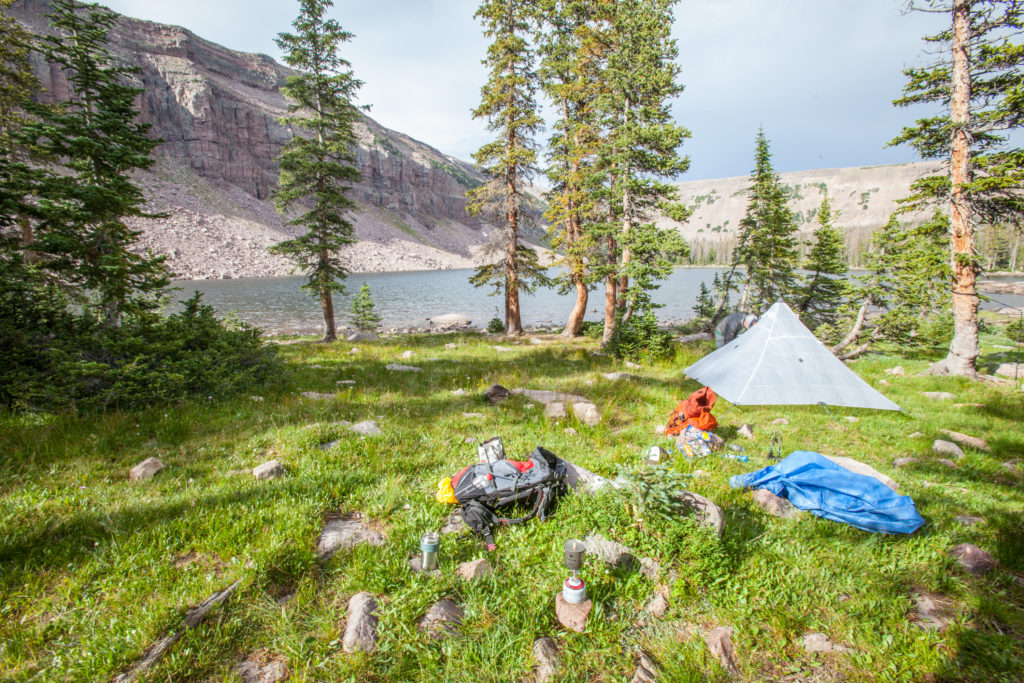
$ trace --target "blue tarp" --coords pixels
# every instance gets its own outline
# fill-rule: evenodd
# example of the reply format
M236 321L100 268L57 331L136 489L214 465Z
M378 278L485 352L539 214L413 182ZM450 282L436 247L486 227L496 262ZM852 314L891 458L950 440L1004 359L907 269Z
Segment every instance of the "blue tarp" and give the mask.
M865 531L895 533L912 533L925 523L910 497L898 494L875 478L852 472L813 451L796 451L778 463L757 471L731 477L729 483L734 488L763 488L780 497L786 498L796 507L827 519L846 523Z

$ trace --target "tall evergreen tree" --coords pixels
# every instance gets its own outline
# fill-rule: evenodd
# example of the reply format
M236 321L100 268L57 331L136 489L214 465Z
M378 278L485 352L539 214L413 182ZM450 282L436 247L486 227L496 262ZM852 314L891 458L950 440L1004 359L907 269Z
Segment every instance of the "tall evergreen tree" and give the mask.
M28 168L18 163L26 157L26 151L14 134L24 122L24 106L37 84L28 59L31 38L19 22L3 13L13 0L0 0L0 246L11 249L18 249L18 240L8 240L2 229L17 221L22 224L21 243L26 246L32 241L30 224L24 214L28 207L23 199L26 189L23 182L18 182Z
M903 129L890 144L910 144L923 158L948 160L948 173L919 180L907 204L913 208L922 204L945 205L950 225L949 238L954 334L947 357L932 367L932 372L977 376L978 335L976 279L980 269L975 249L975 233L977 224L1019 219L1024 210L1021 188L1024 183L1024 149L1013 146L1009 133L1024 125L1024 44L1020 41L1024 24L1024 6L1016 0L927 0L913 9L950 14L951 28L924 40L948 47L948 57L926 67L906 69L907 83L895 106L907 106L925 103L941 106L941 114L917 120L914 125Z
M483 63L489 68L489 80L481 89L481 103L473 112L473 118L487 118L488 128L497 137L473 153L477 166L490 176L490 181L468 193L467 209L471 214L495 217L499 234L498 246L504 250L503 271L490 266L480 269L472 281L477 285L495 281L505 291L505 334L522 335L519 293L524 286L523 271L539 272L535 253L519 244L519 236L524 209L529 202L521 187L536 173L537 147L534 137L542 125L536 98L539 81L536 69L536 56L530 40L537 18L535 4L527 0L484 0L474 16L482 22L484 35L492 40Z
M671 272L673 259L687 252L687 246L675 229L659 228L652 219L656 210L666 213L676 220L684 220L688 211L677 202L676 188L666 182L686 172L690 160L678 152L689 132L674 122L669 108L671 101L680 93L677 43L671 36L676 0L621 0L604 5L609 25L609 43L599 106L604 126L600 163L607 181L603 195L607 208L607 220L594 226L604 249L604 263L592 272L605 281L605 324L603 343L609 343L619 317L627 320L636 305L649 306L650 296L640 294L651 290Z
M593 256L594 247L590 226L598 211L595 195L597 177L594 172L594 158L598 137L597 102L602 64L603 41L600 6L587 0L545 0L541 4L543 21L540 45L541 62L540 73L543 88L555 109L557 117L549 143L550 164L547 174L551 187L548 197L549 208L545 216L549 223L549 243L566 269L558 281L563 292L574 291L576 298L562 335L569 338L580 336L589 296L588 262Z
M382 320L381 316L376 313L374 304L368 284L364 281L357 296L353 299L352 310L352 321L356 329L365 332L372 332L377 330Z
M123 316L156 307L169 281L163 258L129 251L140 233L128 227L124 219L135 216L154 217L144 211L145 197L131 179L131 171L152 166L151 152L161 141L148 136L150 125L136 121L135 98L143 91L124 82L139 70L116 64L106 48L108 32L117 16L100 5L79 5L71 0L52 0L49 18L55 33L41 37L43 57L60 68L68 81L70 99L55 106L25 104L33 119L18 130L18 142L59 163L60 172L26 173L34 211L39 219L32 247L49 273L76 294L79 301L98 312L107 327L118 324Z
M304 235L274 245L270 250L287 256L307 275L303 288L320 299L325 343L336 339L333 293L344 291L342 282L348 273L340 260L340 249L355 241L353 225L348 216L357 206L348 194L361 175L355 165L355 124L362 114L353 102L362 82L355 78L348 62L339 55L339 46L354 37L335 20L326 18L326 12L334 4L329 0L300 0L300 13L293 23L294 33L280 33L276 40L287 64L299 72L287 79L283 92L290 100L288 114L280 122L309 131L309 136L297 135L286 144L278 158L281 176L273 198L282 214L296 208L301 212L288 222L306 228Z
M824 323L832 323L836 321L847 285L842 277L849 271L844 253L844 234L835 224L836 213L826 190L815 218L817 225L813 234L814 241L804 267L807 274L795 293L796 308L804 322L812 328Z
M751 175L751 187L747 190L749 201L745 216L739 223L738 243L734 253L734 265L744 266L745 272L743 306L760 313L778 300L791 296L796 283L795 269L798 259L796 238L797 226L788 205L788 191L782 184L772 165L768 141L762 128L758 132L755 149L755 167Z

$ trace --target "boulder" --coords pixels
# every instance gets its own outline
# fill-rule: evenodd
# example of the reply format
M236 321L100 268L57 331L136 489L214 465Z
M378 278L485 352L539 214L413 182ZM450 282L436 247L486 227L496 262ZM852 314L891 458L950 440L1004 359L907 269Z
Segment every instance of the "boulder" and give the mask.
M838 456L831 456L825 455L826 458L846 469L855 473L874 478L882 483L894 491L898 491L898 483L890 477L861 462L848 457Z
M716 533L720 538L724 530L725 520L723 511L716 503L701 495L688 491L681 491L676 495L677 499L689 512L697 515L701 524L715 530Z
M951 400L956 398L957 396L949 392L940 391L936 392L930 392L921 392L924 397L936 400Z
M494 572L488 560L484 558L474 560L461 563L456 570L456 574L462 579L468 581L485 577Z
M876 381L879 386L883 386L887 387L890 386L890 382L884 379L880 379Z
M907 438L920 438L924 436L923 433L919 432L910 433Z
M325 393L310 391L301 392L301 395L306 398L314 400L329 400L335 398L336 394L329 393Z
M788 419L784 418L777 418L771 423L774 425L788 425L789 423Z
M936 462L952 469L957 469L957 465L952 459L938 459Z
M395 363L391 363L386 366L386 370L397 372L420 372L423 370L418 367L404 365Z
M955 442L961 446L972 448L976 450L988 452L991 450L989 444L985 440L978 437L971 436L958 432L944 429L940 431L951 438Z
M599 534L590 534L583 539L587 554L593 556L614 568L619 569L632 570L637 569L640 565L631 548L612 540L607 539Z
M738 666L735 651L731 639L733 631L730 627L721 626L713 629L704 636L705 642L711 653L726 671L735 676L739 674Z
M413 357L415 355L413 351L409 350L405 350L400 356L401 359L409 359Z
M492 384L484 393L484 398L488 403L497 404L507 399L512 394L509 390L499 384Z
M901 467L909 465L918 462L918 459L913 457L901 457L903 458L898 458L893 461L893 466Z
M634 375L628 373L618 372L611 372L609 373L604 373L603 376L605 378L612 381L626 381L630 380L635 379Z
M154 457L149 457L139 463L130 469L129 476L131 480L141 480L150 478L163 469L164 465L160 460Z
M765 489L758 489L753 492L752 498L764 511L774 516L784 518L794 517L799 513L799 509L786 499L776 495Z
M884 372L887 374L895 376L904 376L906 373L902 366L897 365L897 366L887 369Z
M588 493L592 493L608 485L616 486L611 481L584 468L568 461L564 461L566 468L566 482L570 488Z
M827 635L822 633L812 633L801 637L801 643L807 652L842 652L849 651L849 648L838 644L832 643Z
M578 604L568 603L564 598L561 591L557 592L555 600L555 611L557 619L564 627L581 634L585 628L587 619L593 607L593 602L589 598L583 602Z
M419 629L435 639L439 639L456 631L458 626L461 625L464 613L460 606L452 598L444 598L431 606L418 623Z
M970 543L965 543L956 546L950 550L950 554L966 569L973 574L980 575L985 574L994 569L996 565L996 561L989 553Z
M261 656L254 654L239 664L235 669L243 683L274 683L289 678L289 672L285 663L278 659L271 659L267 661L260 661L265 659L265 655Z
M349 427L350 431L366 436L375 436L383 433L376 421L370 420L366 420L355 424Z
M754 439L754 432L752 426L748 424L744 424L738 429L737 434L744 437L748 439Z
M653 616L659 619L663 618L669 607L669 603L664 591L659 590L647 604L644 609Z
M325 525L318 540L317 553L321 559L328 559L338 551L348 549L363 544L378 546L384 545L386 539L382 533L372 530L368 527L357 516L348 516L329 520Z
M455 313L451 313L427 318L429 325L436 328L443 329L452 329L456 328L467 327L471 325L472 321L471 319L463 315Z
M370 332L359 331L347 336L346 340L350 342L357 342L370 341L379 339L378 335ZM353 352L358 352L358 350L354 348Z
M560 670L561 662L558 648L554 639L550 637L542 637L534 641L532 649L536 667L534 683L547 683L556 678Z
M936 440L933 442L932 449L933 453L937 455L946 455L958 458L962 458L966 455L961 448L955 443L943 440Z
M661 664L647 651L641 650L638 657L637 668L631 680L631 683L655 683L662 679L663 670Z
M273 459L253 468L252 473L256 479L261 480L284 477L285 473L285 469L281 463L277 460Z
M362 652L372 652L376 647L378 619L376 613L378 605L374 596L368 592L360 592L350 598L347 605L347 615L345 629L342 644L343 651L347 653Z
M1024 377L1024 364L1010 363L1003 363L998 365L995 371L995 375L1011 378L1020 378Z
M572 403L572 411L575 417L581 422L589 426L595 426L601 422L601 413L593 403L586 402Z
M567 417L567 411L564 403L558 402L553 402L545 405L543 413L544 417L548 419L557 420L563 419Z

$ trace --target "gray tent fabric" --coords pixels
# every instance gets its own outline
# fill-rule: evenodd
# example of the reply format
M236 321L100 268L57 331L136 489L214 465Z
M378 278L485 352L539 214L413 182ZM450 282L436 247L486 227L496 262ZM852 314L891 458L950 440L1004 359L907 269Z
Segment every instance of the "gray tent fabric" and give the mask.
M785 303L779 300L762 316L757 324L728 344L706 356L684 370L688 376L711 388L723 398L737 405L798 405L817 404L890 410L901 410L898 406L867 384L819 342Z

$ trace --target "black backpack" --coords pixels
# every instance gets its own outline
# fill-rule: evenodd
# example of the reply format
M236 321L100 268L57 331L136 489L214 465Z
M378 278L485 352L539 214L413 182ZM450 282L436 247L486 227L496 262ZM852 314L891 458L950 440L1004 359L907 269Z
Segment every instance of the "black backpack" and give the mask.
M494 550L492 527L522 523L536 517L545 520L553 502L565 489L566 469L564 463L548 450L539 446L530 454L528 462L503 459L481 463L467 467L454 476L451 481L456 500L461 506L461 514L464 521L473 531L485 539L489 550ZM520 517L508 517L499 513L502 508L510 508L517 505L526 505L530 512Z

